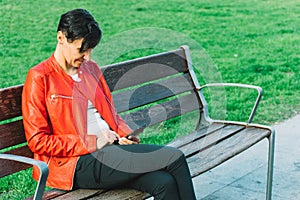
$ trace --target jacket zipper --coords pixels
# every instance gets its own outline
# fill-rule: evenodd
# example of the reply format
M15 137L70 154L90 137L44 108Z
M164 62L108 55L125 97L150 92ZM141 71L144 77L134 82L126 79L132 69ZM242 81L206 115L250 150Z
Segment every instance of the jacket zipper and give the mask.
M68 96L56 94L52 94L51 97L51 102L55 102L53 101L58 98L73 99L73 97L72 96Z

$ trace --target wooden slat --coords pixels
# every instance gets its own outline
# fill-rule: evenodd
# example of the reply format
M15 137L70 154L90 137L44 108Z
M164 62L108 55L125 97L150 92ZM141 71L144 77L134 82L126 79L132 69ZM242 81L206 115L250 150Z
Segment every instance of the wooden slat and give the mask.
M41 199L45 200L49 200L67 193L68 191L53 189L51 190L45 191L43 195L43 198Z
M139 200L143 199L149 195L146 193L131 189L127 189L121 190L123 189L109 190L108 191L102 190L97 190L83 189L79 189L77 190L71 191L65 194L59 196L55 198L51 198L54 200L75 200L73 199L79 200L83 199L96 200L104 200L108 199L113 200L124 200L128 199L133 200ZM44 197L43 200L47 200Z
M225 127L225 125L220 123L213 123L207 126L203 127L197 131L194 131L194 132L187 135L181 137L175 140L168 144L166 145L172 147L179 148L185 145L195 141L203 137L221 129L224 127Z
M1 149L12 146L22 143L26 142L26 140L24 132L23 124L22 120L19 120L17 121L1 125L0 126L0 149Z
M147 84L149 85L144 85L140 87L128 90L113 94L113 98L115 103L115 105L117 112L121 112L125 111L141 106L163 99L182 93L188 91L193 90L193 86L189 74L184 74L186 75L182 75L158 81L158 82Z
M14 173L28 168L32 166L31 165L18 162L9 160L1 159L0 160L0 178ZM19 155L32 158L33 156L33 154L28 147L29 146L24 146L6 152L4 153Z
M245 128L244 126L236 125L228 125L224 127L223 128L213 132L210 134L204 136L199 139L193 139L195 140L191 143L187 145L183 146L179 148L182 152L183 151L187 158L191 156L215 145L223 140L225 140L235 134L236 134L241 131Z
M23 115L22 114L21 111L21 99L23 86L21 85L17 86L15 86L7 88L1 89L0 90L0 121Z
M128 114L122 115L122 117L126 122L132 129L138 129L138 128L150 126L167 120L184 114L190 112L194 110L200 109L200 105L198 104L198 100L195 94L196 93L192 93L187 95L178 97L179 98L175 99L145 108Z
M89 199L94 196L99 195L105 192L104 190L100 190L86 189L78 189L76 190L67 192L67 193L60 195L54 198L51 199L56 200L72 200L77 199L75 200L85 199ZM45 198L43 198L43 200L47 199Z
M68 193L68 191L60 190L56 189L53 189L45 191L42 198L43 200L47 200L54 199L64 194ZM33 198L33 196L29 197L24 199L25 200L32 200Z
M112 91L136 85L153 80L161 78L181 72L187 71L187 63L185 59L185 54L183 49L177 49L179 50L162 53L124 62L108 66L101 68L109 87Z
M110 190L106 192L101 194L100 196L96 196L91 198L88 199L90 200L127 200L139 200L144 199L147 195L147 193L141 192L136 190L130 189L123 190L119 189L120 190Z
M192 176L194 177L202 173L215 167L236 155L247 149L261 140L265 138L272 133L268 130L251 127L243 130L237 134L234 134L233 136L226 139L221 142L217 143L209 148L187 159L191 172Z

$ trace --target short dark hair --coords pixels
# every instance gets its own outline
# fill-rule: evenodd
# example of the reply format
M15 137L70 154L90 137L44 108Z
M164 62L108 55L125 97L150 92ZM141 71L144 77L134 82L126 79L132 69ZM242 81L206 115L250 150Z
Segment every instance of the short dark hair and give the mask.
M67 39L68 42L73 42L74 40L83 38L82 46L81 47L80 52L83 52L91 48L93 48L99 43L102 36L102 32L99 27L93 16L86 10L84 9L75 9L62 14L58 25L57 31L62 31L65 35Z

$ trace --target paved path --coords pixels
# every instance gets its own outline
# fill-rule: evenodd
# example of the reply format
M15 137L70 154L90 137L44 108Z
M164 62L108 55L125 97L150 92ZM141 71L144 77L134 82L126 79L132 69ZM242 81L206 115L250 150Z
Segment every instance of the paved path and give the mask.
M265 199L267 164L267 155L268 141L264 140L232 159L208 172L205 173L195 178L194 184L196 189L198 199L205 200L260 200ZM272 200L300 200L300 115L293 117L293 118L273 126L276 131L275 164L274 168L273 189Z

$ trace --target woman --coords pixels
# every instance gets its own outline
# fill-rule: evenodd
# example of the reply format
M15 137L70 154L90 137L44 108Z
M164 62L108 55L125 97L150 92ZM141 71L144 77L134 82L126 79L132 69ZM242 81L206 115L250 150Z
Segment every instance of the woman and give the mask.
M146 145L138 144L140 140L137 136L128 136L132 131L115 111L110 91L99 68L95 62L91 61L91 51L99 42L101 38L101 31L93 17L89 12L83 9L74 9L62 15L57 30L57 46L52 56L29 70L24 86L22 100L22 109L24 121L24 126L28 145L34 154L34 158L46 162L49 167L48 186L60 189L67 190L82 188L96 189L131 188L147 192L153 195L155 199L195 199L193 186L186 160L182 152L174 148L152 145ZM37 181L39 173L35 167L32 175Z

